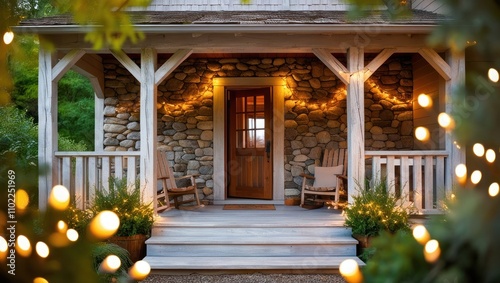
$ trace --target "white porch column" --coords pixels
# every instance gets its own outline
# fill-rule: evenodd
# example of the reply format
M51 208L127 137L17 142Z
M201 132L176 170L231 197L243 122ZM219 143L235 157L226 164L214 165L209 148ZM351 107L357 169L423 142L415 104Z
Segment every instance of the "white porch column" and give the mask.
M157 88L155 85L155 74L157 62L157 56L156 51L152 48L144 48L141 53L141 58L140 81L141 85L140 92L140 149L140 186L143 191L143 198L146 203L152 201L157 189L157 174L155 164L156 164L157 134ZM155 201L153 206L156 206Z
M364 49L356 47L350 47L347 53L347 68L350 74L349 84L347 86L347 125L348 133L347 137L348 161L348 166L347 170L348 178L348 203L353 201L352 196L357 194L358 184L364 188L365 170L364 139L365 123L364 125Z
M47 208L48 196L52 187L56 182L58 166L56 165L55 153L58 149L57 106L57 81L54 80L52 70L56 62L56 58L52 53L41 46L39 52L39 68L38 91L38 115L39 119L38 130L38 161L40 173L39 180L39 209L44 210Z
M445 112L449 114L453 111L452 102L456 98L455 94L457 88L465 84L465 61L464 54L454 54L449 51L446 55L447 62L450 67L450 79L446 81L445 90ZM455 138L454 134L450 132L446 134L445 143L445 148L449 155L446 164L447 171L445 177L445 184L446 194L451 193L451 190L459 185L455 177L454 170L457 165L461 163L465 163L465 146L461 144L462 149L459 148L454 144Z
M97 95L95 95L95 112L94 119L95 123L94 128L94 149L97 153L104 150L103 140L104 142L104 98Z

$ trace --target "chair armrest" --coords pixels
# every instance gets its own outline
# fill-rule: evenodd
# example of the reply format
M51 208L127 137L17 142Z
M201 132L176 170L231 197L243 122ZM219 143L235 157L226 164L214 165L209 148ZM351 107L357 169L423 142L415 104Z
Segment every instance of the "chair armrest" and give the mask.
M311 175L303 173L302 173L299 175L305 178L311 179L315 179L315 177Z
M347 180L347 176L345 175L337 175L337 178L344 179L342 180Z
M187 175L175 178L176 180L187 179L191 178L194 177L192 178L199 176L199 174L194 174L190 175Z

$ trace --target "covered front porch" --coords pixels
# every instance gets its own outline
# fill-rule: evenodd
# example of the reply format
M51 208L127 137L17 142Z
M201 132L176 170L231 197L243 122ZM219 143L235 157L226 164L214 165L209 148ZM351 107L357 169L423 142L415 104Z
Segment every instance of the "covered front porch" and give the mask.
M437 103L437 112L451 112L452 106L449 102L453 87L464 81L464 56L445 50L427 48L425 37L435 25L425 24L416 26L412 24L375 24L364 30L365 24L344 26L333 24L304 24L299 27L285 24L187 25L164 24L160 27L137 25L145 31L148 40L134 45L126 43L120 51L107 50L95 51L83 41L82 31L72 26L37 26L37 32L56 47L56 54L43 49L40 53L39 114L39 162L50 173L39 177L40 207L45 208L50 187L61 183L69 188L78 206L83 208L95 189L106 189L109 177L126 177L129 183L139 182L146 201L152 201L157 188L156 167L156 152L160 147L171 151L173 164L179 174L185 174L204 166L203 177L198 179L203 189L208 188L211 203L233 202L227 195L228 180L226 114L226 89L259 85L270 87L273 93L272 162L272 203L282 204L285 198L297 194L297 176L301 170L310 173L325 147L348 148L348 200L357 192L357 184L364 185L365 178L385 179L394 191L404 196L423 213L436 212L439 203L453 187L452 169L463 161L463 154L453 142L453 137L437 127L435 114L429 115L417 107L416 98L420 91L431 95ZM95 152L59 152L57 144L57 81L72 67L91 79L96 93ZM381 66L398 56L407 56L411 62L413 78L401 87L408 96L404 102L412 111L403 111L396 103L387 105L371 100L367 106L369 95L399 99L399 89L370 91L383 77L370 82ZM437 138L431 144L416 142L412 133L417 126L428 126ZM181 133L185 138L173 145L166 142L192 125L202 134ZM243 65L253 65L243 58L256 57L258 70L245 78ZM195 88L166 85L174 78ZM388 122L379 116L385 107L391 108ZM210 70L212 58L218 58L220 67ZM301 114L307 114L308 124L297 123ZM194 108L198 113L192 124L188 113ZM199 66L206 66L203 73L194 80L189 74L200 74ZM313 64L321 66L322 73L315 76ZM278 70L261 72L268 65ZM328 82L333 82L337 88L332 93ZM401 135L406 135L410 143L402 143ZM295 58L313 63L300 65ZM189 161L201 165L192 170ZM119 107L130 108L129 112L119 112ZM400 71L389 67L384 72ZM205 100L195 103L197 96ZM170 122L178 122L176 129ZM411 92L403 88L412 86Z

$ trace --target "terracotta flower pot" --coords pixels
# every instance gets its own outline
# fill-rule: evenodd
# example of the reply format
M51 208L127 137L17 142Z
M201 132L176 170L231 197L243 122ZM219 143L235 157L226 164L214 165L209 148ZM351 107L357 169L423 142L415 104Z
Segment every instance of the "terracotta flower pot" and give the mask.
M371 247L371 243L373 238L374 238L373 236L359 235L355 234L357 235L352 235L357 241L358 239L357 251L357 255L361 255L365 249Z

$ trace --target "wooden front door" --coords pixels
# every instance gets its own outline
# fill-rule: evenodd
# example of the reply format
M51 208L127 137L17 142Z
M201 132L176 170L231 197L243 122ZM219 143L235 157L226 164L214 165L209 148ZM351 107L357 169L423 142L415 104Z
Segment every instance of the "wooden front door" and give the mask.
M272 108L270 88L253 88L255 89L235 90L230 90L228 93L229 100L228 139L228 184L228 197L264 199L272 199L273 195L272 180Z

